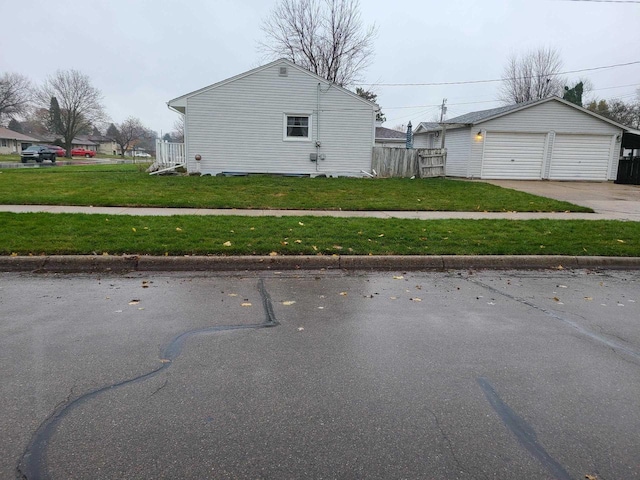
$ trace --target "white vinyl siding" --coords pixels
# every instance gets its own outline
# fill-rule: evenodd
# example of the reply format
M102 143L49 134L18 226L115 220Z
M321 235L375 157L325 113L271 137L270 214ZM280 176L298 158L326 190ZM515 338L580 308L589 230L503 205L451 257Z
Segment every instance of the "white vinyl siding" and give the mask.
M440 132L426 132L426 133L413 134L413 148L417 149L422 148L426 148L431 149L436 148L440 148Z
M612 136L557 134L554 142L551 165L549 173L549 180L590 180L603 181L607 180L612 146Z
M557 101L549 101L519 111L513 112L493 120L477 124L478 130L483 129L491 131L534 133L547 133L551 131L558 133L597 134L611 134L620 133L620 129L591 115Z
M429 147L429 134L427 133L420 133L418 134L414 134L413 137L413 148L417 149L426 148L431 148L433 147Z
M546 135L529 133L509 133L486 133L484 140L484 152L481 177L488 179L541 179L542 173Z
M189 171L195 169L194 155L201 154L201 173L240 172L255 173L328 174L361 175L361 170L369 171L371 167L371 154L374 141L374 107L339 88L320 81L317 77L287 64L287 77L279 76L281 64L275 63L265 68L257 70L187 96L185 125L187 137L186 147ZM292 141L283 137L283 116L310 113L309 138L304 141ZM312 153L324 156L324 160L309 161ZM319 82L322 88L318 93Z
M468 177L470 151L471 145L469 128L460 128L458 129L446 130L444 145L447 151L446 164L446 175L457 177Z

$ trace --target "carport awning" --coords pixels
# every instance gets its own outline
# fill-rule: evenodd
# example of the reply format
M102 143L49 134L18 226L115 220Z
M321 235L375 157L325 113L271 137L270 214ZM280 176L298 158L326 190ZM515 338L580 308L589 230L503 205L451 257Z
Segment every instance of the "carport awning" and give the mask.
M640 149L640 132L636 133L634 132L628 131L623 133L622 142L622 147L628 149Z

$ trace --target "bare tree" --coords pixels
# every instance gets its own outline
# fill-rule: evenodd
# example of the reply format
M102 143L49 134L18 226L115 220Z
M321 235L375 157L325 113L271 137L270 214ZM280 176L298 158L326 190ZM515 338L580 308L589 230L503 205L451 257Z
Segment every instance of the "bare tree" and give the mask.
M120 124L115 126L116 131L115 132L114 139L120 148L121 156L123 156L128 149L133 148L136 144L146 133L146 129L138 118L130 117Z
M171 134L172 141L179 143L184 142L184 116L180 114L180 117L175 121L173 126L175 130Z
M43 108L49 108L52 96L56 98L59 104L60 112L60 132L63 136L68 158L71 154L72 142L75 136L84 131L91 131L91 126L104 120L105 116L101 92L91 85L89 77L74 69L66 71L59 71L54 75L48 78L36 94L37 103Z
M364 29L361 19L358 0L282 0L264 21L261 27L267 39L260 44L260 49L270 57L277 58L286 58L295 63L340 86L350 86L359 80L362 70L369 66L373 55L373 41L378 31L374 24Z
M22 116L26 114L32 97L32 91L30 82L27 77L16 73L4 73L0 78L0 124L2 124L4 117L11 118L15 116Z
M503 81L500 90L500 100L507 104L521 103L545 98L555 95L562 96L564 80L558 76L563 64L558 51L550 48L541 48L529 52L520 57L512 55L509 59L504 71Z

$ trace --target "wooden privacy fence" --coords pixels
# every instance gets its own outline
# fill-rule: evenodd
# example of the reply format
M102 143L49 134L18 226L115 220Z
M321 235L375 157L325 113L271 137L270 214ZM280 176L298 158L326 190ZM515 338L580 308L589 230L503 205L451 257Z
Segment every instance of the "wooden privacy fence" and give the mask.
M408 178L415 176L421 178L445 176L446 149L414 149L379 147L374 147L372 157L372 169L376 172L378 177L386 178L393 177L404 177Z

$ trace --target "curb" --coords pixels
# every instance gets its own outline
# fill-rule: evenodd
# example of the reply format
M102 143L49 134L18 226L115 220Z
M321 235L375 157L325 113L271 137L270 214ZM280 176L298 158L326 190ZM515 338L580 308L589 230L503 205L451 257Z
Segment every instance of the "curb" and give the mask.
M228 257L184 256L138 256L132 255L116 256L53 255L49 256L32 256L0 257L0 272L67 273L123 273L136 271L142 272L234 271L295 270L319 270L324 269L354 271L440 271L470 269L514 270L612 269L640 270L640 257L548 256L346 256L245 256Z

